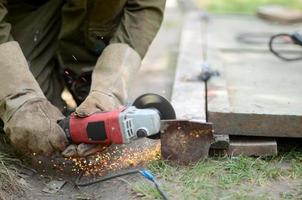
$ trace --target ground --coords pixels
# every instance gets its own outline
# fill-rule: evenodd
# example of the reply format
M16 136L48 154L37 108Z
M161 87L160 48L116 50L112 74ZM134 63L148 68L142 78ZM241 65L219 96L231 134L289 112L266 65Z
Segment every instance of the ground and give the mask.
M189 166L181 166L161 160L158 154L158 142L154 141L143 140L126 147L119 148L117 155L112 157L116 163L122 163L135 166L134 159L143 161L143 167L149 169L157 178L161 187L170 199L302 199L302 150L291 146L281 150L278 156L272 157L248 157L242 156L234 157L230 156L212 157ZM15 196L23 187L27 194L20 193L21 196L4 197L0 194L2 199L131 199L161 199L153 184L138 175L132 175L82 188L76 188L73 184L78 174L72 170L78 170L79 166L83 168L94 164L98 158L105 159L108 154L104 153L105 157L95 157L91 160L81 160L74 161L57 159L61 163L65 170L53 170L55 164L50 160L37 160L33 163L40 168L38 174L20 166L19 162L14 159L5 160L0 158L0 174L1 184L5 182L3 174L11 172L9 181L17 184L8 185ZM177 1L169 0L163 26L151 47L137 78L133 83L130 92L131 101L142 93L153 92L170 98L177 58L178 45L182 19L182 13L186 10L180 10L177 6ZM48 194L41 191L50 180L67 180L65 186L55 194ZM21 177L15 176L16 168L23 172ZM126 152L128 156L126 159L120 155ZM112 147L111 152L118 151ZM95 164L100 171L100 165ZM187 6L188 10L193 6ZM118 170L119 166L113 169ZM86 176L85 180L89 180Z
M302 153L298 151L292 151L276 157L264 158L247 157L243 156L235 157L214 157L210 158L188 167L174 166L163 161L157 161L150 164L149 167L160 179L163 187L171 199L302 199L302 170L301 165ZM159 196L151 186L139 182L134 185L135 190L145 195L146 199L153 199Z

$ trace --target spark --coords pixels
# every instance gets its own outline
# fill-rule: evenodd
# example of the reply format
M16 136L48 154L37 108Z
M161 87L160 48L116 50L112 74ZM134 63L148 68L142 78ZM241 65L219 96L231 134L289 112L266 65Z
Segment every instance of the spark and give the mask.
M96 175L101 176L109 172L111 172L132 167L136 167L147 163L151 161L160 159L160 145L158 142L156 145L149 148L135 147L127 147L123 145L115 146L109 149L87 158L69 158L74 164L74 168L71 170L75 172L84 171L86 175Z
M153 142L147 141L144 143L138 143L135 145L121 145L111 146L107 148L103 151L91 156L84 158L83 157L79 158L56 158L49 160L53 170L57 170L62 172L66 172L66 168L75 174L79 174L83 171L85 176L103 176L109 173L113 173L120 170L138 167L146 164L152 161L160 159L160 142ZM44 164L43 159L36 154L32 154L37 158L37 163L40 165Z
M72 56L75 61L77 61L77 59L73 54Z

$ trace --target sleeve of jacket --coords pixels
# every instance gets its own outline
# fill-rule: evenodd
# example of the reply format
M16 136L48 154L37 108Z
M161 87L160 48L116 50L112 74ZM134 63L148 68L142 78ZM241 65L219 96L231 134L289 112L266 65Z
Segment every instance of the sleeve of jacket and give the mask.
M121 21L116 31L110 41L110 43L126 43L138 52L142 59L144 57L147 51L149 46L153 40L157 33L160 27L162 22L165 5L166 0L128 0L126 4L122 14Z
M11 25L5 21L5 18L7 14L6 1L7 0L0 0L0 44L7 42L11 40L12 40L12 38L10 34L11 30Z

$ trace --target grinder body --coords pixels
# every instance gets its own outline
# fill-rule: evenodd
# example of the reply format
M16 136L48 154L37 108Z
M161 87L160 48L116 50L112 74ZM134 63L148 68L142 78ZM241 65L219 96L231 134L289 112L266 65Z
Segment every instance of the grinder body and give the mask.
M96 144L101 144L105 146L108 146L112 144L125 144L130 142L140 137L146 137L154 135L160 133L160 119L161 121L160 113L154 108L149 108L139 109L134 106L130 106L128 107L122 107L112 111L108 112L98 112L91 115L87 117L81 118L73 114L59 122L60 125L63 129L70 143L79 144L79 143Z

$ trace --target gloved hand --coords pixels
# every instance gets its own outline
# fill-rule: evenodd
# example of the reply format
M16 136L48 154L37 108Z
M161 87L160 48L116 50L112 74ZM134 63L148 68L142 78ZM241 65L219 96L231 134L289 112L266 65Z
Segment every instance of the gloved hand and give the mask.
M26 60L20 47L17 42L8 42L0 45L0 116L4 123L4 130L13 145L22 152L33 152L45 155L49 155L55 151L62 151L66 146L67 140L63 131L57 124L57 120L63 116L58 109L48 102L36 81L30 71Z
M57 120L65 118L58 109L51 104L48 100L39 98L30 100L23 104L12 116L5 124L4 128L5 132L9 137L12 144L18 149L22 151L27 151L48 156L52 154L55 151L62 151L65 149L67 142L65 134L58 124L57 125Z
M102 54L99 58L94 69L92 76L92 80L90 92L86 99L76 110L76 114L80 117L88 116L98 111L110 111L124 104L127 97L127 88L131 79L138 70L141 64L141 59L138 53L127 44L115 43L116 44L111 44L105 48ZM62 154L67 157L82 156L86 156L97 152L103 149L104 146L92 144L82 144L78 145L70 145Z

